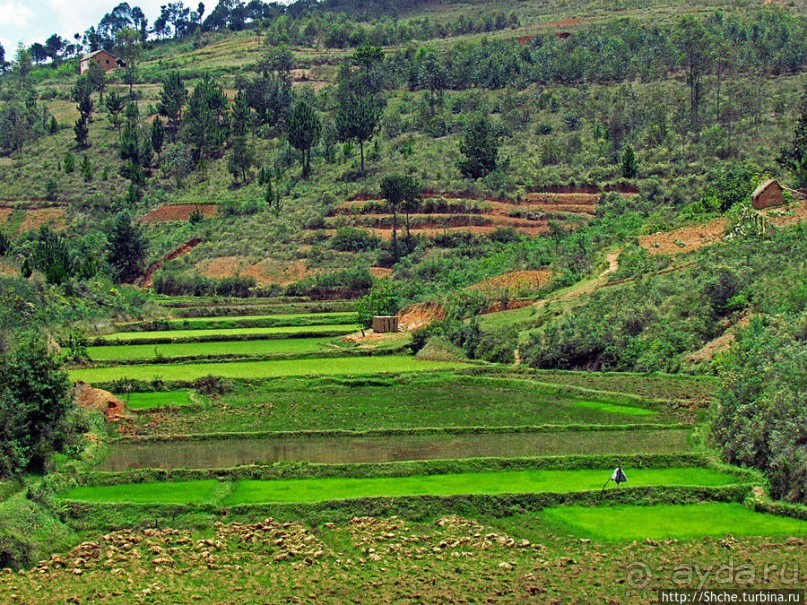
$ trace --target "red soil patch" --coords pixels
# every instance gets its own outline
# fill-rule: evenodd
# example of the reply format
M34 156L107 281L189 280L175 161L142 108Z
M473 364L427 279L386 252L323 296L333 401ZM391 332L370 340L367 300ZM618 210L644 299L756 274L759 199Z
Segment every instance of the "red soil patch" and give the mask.
M19 233L24 233L31 230L35 230L46 224L51 224L57 230L65 228L65 210L61 208L52 208L50 209L43 209L27 210L19 229Z
M196 266L204 276L218 279L234 277L240 275L254 278L257 283L265 285L272 284L284 286L304 278L310 274L305 261L301 260L293 262L288 262L270 258L254 264L248 257L240 256L226 256L200 261Z
M140 285L147 288L153 286L153 276L165 263L190 253L193 248L200 244L202 240L199 238L194 238L180 246L166 256L164 260L160 261L156 261L148 267L140 281Z
M728 226L725 217L720 217L710 221L665 232L640 237L640 245L647 249L650 255L667 254L679 254L693 252L705 246L722 242L725 231ZM792 226L807 219L807 203L796 203L787 208L772 208L762 212L766 217L769 224L778 227Z
M446 318L446 310L440 305L432 301L427 303L419 303L405 308L398 312L399 328L403 331L412 331L426 326L435 321L439 321Z
M672 254L678 254L692 252L704 247L721 241L726 227L726 220L721 217L710 221L696 225L688 226L673 230L640 237L640 245L648 250L649 255Z
M77 402L83 408L101 412L104 416L107 422L131 421L124 404L118 397L107 391L100 389L93 388L89 384L82 382L76 382L74 389L74 395Z
M162 206L146 214L140 221L145 224L158 222L181 221L187 221L196 209L206 218L214 217L217 213L217 204L206 203L204 204L170 204Z
M0 208L0 224L4 224L12 213L14 211L10 208Z
M295 261L290 263L273 259L266 259L243 270L241 274L246 276L253 277L259 284L276 284L281 286L285 286L305 278L310 273L304 260Z
M497 294L503 291L521 292L538 289L547 284L552 279L552 272L548 269L540 269L542 270L521 271L517 271L506 273L470 286L469 290L481 292L488 294Z
M483 314L497 313L499 312L513 310L534 304L534 301L530 300L517 300L515 301L508 301L506 305L499 301L494 303L483 312Z
M764 212L769 223L777 227L782 227L795 225L803 221L807 221L807 202L802 201L795 203L788 207L771 208Z
M387 278L392 275L393 271L392 269L381 267L370 267L369 271L372 276L376 278Z
M216 279L227 278L242 274L242 270L252 265L249 258L241 256L225 256L204 260L197 263L197 267L203 276Z

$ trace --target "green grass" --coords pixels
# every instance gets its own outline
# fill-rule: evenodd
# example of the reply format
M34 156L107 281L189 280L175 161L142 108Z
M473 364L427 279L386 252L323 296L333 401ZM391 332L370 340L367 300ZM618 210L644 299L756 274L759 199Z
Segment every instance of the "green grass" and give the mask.
M88 353L92 361L110 361L151 360L159 358L175 359L226 356L285 356L316 353L336 349L327 347L334 339L328 336L327 338L312 338L233 341L220 341L138 345L108 345L88 347Z
M600 490L610 470L553 471L547 470L491 472L401 477L304 479L263 481L251 480L233 482L230 492L221 498L223 481L207 480L165 483L147 483L78 487L64 493L65 499L99 502L170 503L184 502L232 505L264 503L315 502L373 497L442 496L473 494L534 493L549 492L559 493ZM675 485L706 486L719 486L739 483L738 477L706 468L639 469L631 473L630 484L637 487Z
M608 541L626 541L650 539L688 539L729 534L736 536L788 535L793 536L804 536L807 532L807 522L795 519L758 513L736 503L703 503L694 505L614 506L598 508L574 506L545 509L540 515L564 533L572 532L576 535Z
M168 342L181 339L190 340L206 338L211 339L244 338L266 336L276 336L300 334L324 335L333 334L347 334L358 330L358 324L331 324L329 325L264 327L220 329L178 330L166 330L143 332L119 332L109 335L100 336L99 340L112 343L120 341L155 340L162 340Z
M190 391L171 391L167 392L137 392L119 395L125 402L127 408L131 410L144 410L159 409L167 407L176 407L192 405L195 403L193 399Z
M158 380L187 382L211 375L224 378L253 379L293 376L336 375L364 375L368 374L457 369L469 366L459 362L420 361L408 356L386 355L375 357L349 358L345 357L266 361L254 361L223 363L164 364L109 367L71 370L68 374L73 381L79 380L91 383L104 383L122 379L149 381Z
M355 321L356 313L346 312L333 312L329 313L309 313L258 315L244 315L224 317L200 317L164 320L160 322L172 329L229 329L247 326L254 327L311 326L328 325L338 325ZM148 327L142 322L121 323L120 328Z
M582 400L580 401L574 401L571 405L575 407L592 410L596 410L607 413L632 416L655 416L657 413L652 410L644 408L632 406L616 405L607 402L597 401Z
M629 424L690 422L692 416L657 405L650 410L642 406L642 399L620 394L597 394L560 385L554 386L526 379L465 376L452 372L440 372L373 379L369 385L367 379L291 379L262 384L236 384L233 391L216 400L203 399L201 407L178 411L156 425L149 414L138 415L137 422L147 434L177 434L218 432L401 429L427 427L491 427L554 424Z

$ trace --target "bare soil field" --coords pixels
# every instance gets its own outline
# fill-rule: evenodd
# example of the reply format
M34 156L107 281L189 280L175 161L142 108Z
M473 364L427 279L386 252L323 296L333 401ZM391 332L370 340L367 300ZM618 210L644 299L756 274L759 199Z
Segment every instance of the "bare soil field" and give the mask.
M159 222L180 221L187 221L196 209L206 218L210 218L216 216L217 212L217 205L210 203L205 203L201 204L170 204L162 206L146 214L140 221L145 224Z

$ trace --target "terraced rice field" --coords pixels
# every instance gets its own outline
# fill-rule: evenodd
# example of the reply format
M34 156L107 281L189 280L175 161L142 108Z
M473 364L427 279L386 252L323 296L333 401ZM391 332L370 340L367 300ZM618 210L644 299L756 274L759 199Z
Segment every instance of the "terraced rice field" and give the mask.
M340 348L335 344L333 338L300 338L236 341L189 342L182 343L133 345L122 346L116 345L88 347L88 354L92 362L129 361L167 359L232 357L264 357L275 356L279 357L332 352L338 352Z
M172 330L215 329L226 329L244 327L313 326L328 325L354 325L356 316L353 312L335 312L308 314L303 313L289 314L242 315L219 317L195 317L163 320L156 324ZM119 324L122 330L129 328L140 327L145 331L150 331L149 324L141 322Z
M388 355L376 357L348 358L324 358L266 361L244 361L225 363L151 364L70 370L70 379L93 383L107 383L124 379L151 381L159 380L189 382L208 376L236 379L258 379L297 376L357 376L390 373L432 371L464 368L470 365L462 362L421 361L408 356L396 355Z
M100 336L95 340L106 343L134 343L138 341L165 342L215 340L241 340L265 338L288 338L301 335L320 336L331 336L348 334L359 330L359 325L352 324L339 324L304 326L286 326L218 329L189 329L119 332L107 335Z
M581 537L620 542L635 540L694 539L709 535L758 536L807 536L807 521L757 513L737 503L703 503L695 505L660 505L643 507L627 506L613 506L598 508L574 506L545 509L540 515L550 524ZM619 522L613 523L616 518Z
M509 471L420 476L361 478L332 478L223 482L215 480L207 480L161 483L147 483L75 488L64 493L65 499L98 502L168 503L204 503L231 506L242 504L316 502L362 498L422 496L443 496L475 494L559 493L599 490L602 486L602 471L586 469L569 471L551 470L529 471ZM736 476L704 468L669 468L637 471L630 477L631 485L637 487L682 485L687 486L723 486L741 482Z
M652 569L652 590L670 585L669 567L699 561L708 566L728 555L762 563L770 560L773 549L807 565L803 552L804 521L755 512L739 503L759 481L753 474L706 466L699 436L703 414L714 393L714 381L677 376L538 371L463 362L426 362L401 354L341 356L356 349L325 330L355 330L350 314L276 314L228 300L227 315L213 317L196 301L177 300L173 308L206 317L169 320L167 324L137 324L88 350L94 361L118 365L72 369L70 377L98 384L124 380L189 383L201 378L220 377L209 393L190 390L120 393L133 420L117 425L124 438L108 442L84 484L56 495L77 517L67 520L84 534L103 536L12 580L0 575L0 595L11 589L27 598L53 589L62 601L93 596L79 588L103 576L103 599L126 593L121 577L155 591L143 598L197 602L273 602L305 593L314 602L455 602L457 594L515 594L513 602L579 602L581 585L594 586L613 603L625 602L627 570L638 562ZM628 474L628 485L602 487L620 461ZM83 575L68 595L59 574ZM118 576L96 561L114 560ZM171 529L129 529L149 524ZM296 359L266 359L291 354Z
M381 435L309 435L298 433L252 437L247 434L234 438L221 438L156 441L123 441L110 444L110 453L97 468L104 471L125 471L142 468L229 468L239 466L273 464L279 462L300 462L326 464L385 463L413 460L462 459L481 457L524 457L547 456L663 454L690 452L689 429L627 430L527 432L515 430L505 432L441 433L414 434L408 433Z

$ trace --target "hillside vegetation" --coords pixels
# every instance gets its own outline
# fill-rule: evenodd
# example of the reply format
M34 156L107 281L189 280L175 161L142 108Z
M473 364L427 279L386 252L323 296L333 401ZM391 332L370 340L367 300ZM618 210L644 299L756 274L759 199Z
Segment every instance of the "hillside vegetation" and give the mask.
M568 578L589 579L595 600L650 602L670 583L669 564L685 559L711 566L723 551L754 564L771 545L799 564L807 499L807 237L807 4L803 1L609 2L301 0L288 5L222 0L214 6L167 3L151 22L134 4L121 3L70 42L56 35L15 52L0 47L0 517L0 566L31 571L0 578L0 598L35 599L45 585L56 600L124 602L125 582L149 583L141 598L227 600L236 589L220 570L250 572L251 599L290 596L302 585L312 601L404 600L461 602L580 598ZM115 70L78 73L79 56L104 48L122 60ZM642 587L625 584L625 568L648 559L660 565ZM784 188L774 207L751 205L754 191L772 178ZM628 468L628 486L602 487L604 469ZM399 334L374 333L377 315L398 316ZM625 515L630 527L605 532L607 515ZM92 579L73 592L67 573ZM285 586L269 594L264 583L277 579Z

